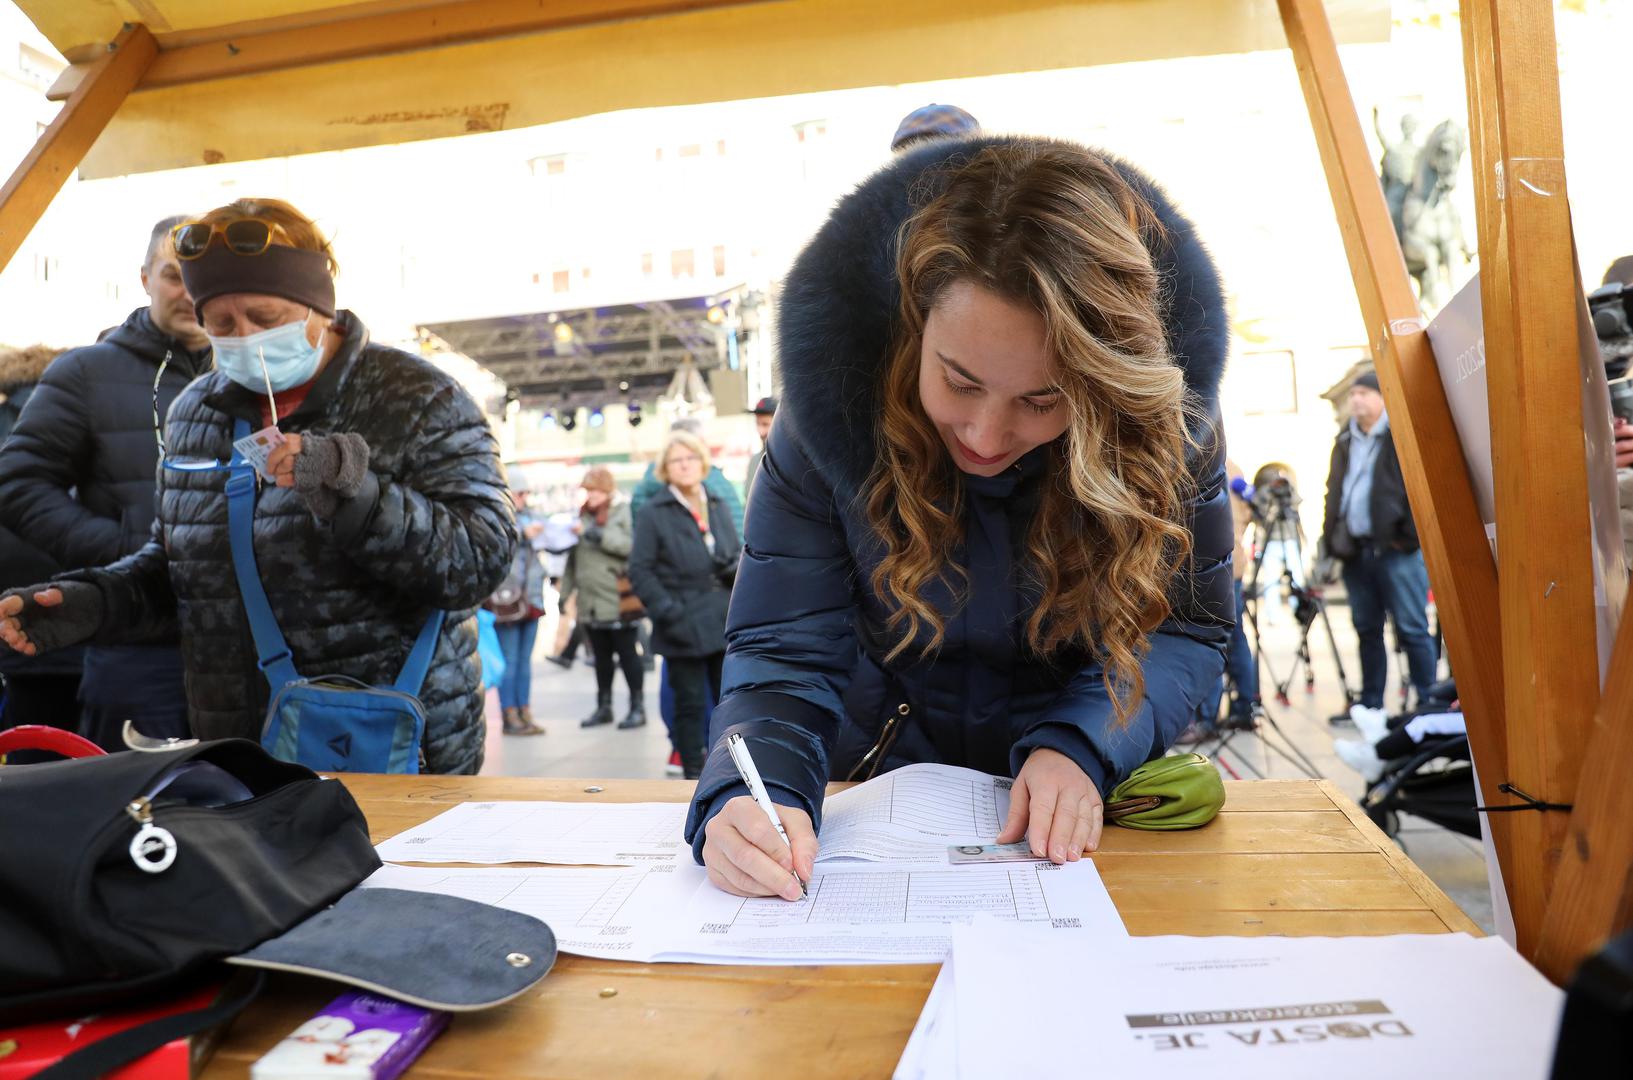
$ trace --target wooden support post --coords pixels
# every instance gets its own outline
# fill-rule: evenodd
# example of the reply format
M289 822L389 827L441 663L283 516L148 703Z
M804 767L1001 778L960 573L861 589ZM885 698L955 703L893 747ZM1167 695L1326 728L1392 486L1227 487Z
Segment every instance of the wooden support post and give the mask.
M1481 765L1482 798L1488 802L1505 798L1496 789L1506 776L1508 749L1504 726L1505 695L1496 573L1444 390L1372 160L1340 62L1336 43L1321 0L1278 0L1286 34L1299 73L1386 402L1393 436L1436 598L1437 608L1469 727L1470 740ZM1493 839L1505 876L1511 865L1506 814L1492 819Z
M1633 619L1624 618L1619 629L1606 685L1579 782L1566 843L1548 904L1536 964L1546 975L1561 986L1571 978L1583 959L1599 949L1609 937L1633 927L1633 811L1633 785L1626 779L1633 770Z
M1565 177L1553 5L1527 0L1468 0L1461 9L1477 219L1496 496L1508 759L1507 781L1536 800L1573 803L1599 695L1593 567L1580 383L1575 263ZM1552 879L1565 840L1568 819L1564 813L1518 812L1491 816L1510 819L1517 869L1505 871L1520 951L1533 956L1538 947Z
M68 178L157 55L156 41L144 25L127 25L91 70L0 191L0 270L8 264Z

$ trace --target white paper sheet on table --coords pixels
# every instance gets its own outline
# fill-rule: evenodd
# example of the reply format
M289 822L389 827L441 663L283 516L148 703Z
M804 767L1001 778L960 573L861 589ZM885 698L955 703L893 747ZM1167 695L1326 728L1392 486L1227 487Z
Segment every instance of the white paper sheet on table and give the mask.
M956 1017L952 961L950 957L942 965L928 998L893 1074L893 1080L946 1080L957 1075Z
M1047 862L932 868L900 868L875 864L819 865L802 901L735 897L707 884L696 890L662 958L722 963L912 963L942 961L950 946L952 928L980 915L1023 923L1052 937L1121 938L1127 934L1091 860L1059 866Z
M381 859L390 862L530 863L627 865L666 860L686 848L682 833L688 805L679 803L602 803L508 801L461 804L378 845ZM920 764L897 769L825 800L819 860L856 860L945 865L950 844L992 843L1008 813L1010 780L955 766Z
M381 860L393 862L542 863L620 865L667 861L685 847L682 834L687 805L683 803L592 803L525 801L463 803L378 845Z
M1540 1080L1547 1076L1563 996L1502 941L1457 934L1358 938L1133 938L1101 942L1046 937L994 922L956 929L953 970L957 1016L982 1018L980 1023L956 1025L958 1076L1080 1077L1090 1059L1097 1074L1157 1079L1200 1076L1340 1080L1403 1076L1470 1076ZM1028 1038L994 1038L994 1032L1024 1032Z
M953 928L979 915L1031 925L1052 938L1120 939L1126 933L1091 860L1058 867L1046 862L982 866L906 869L864 864L817 868L805 900L745 899L719 891L687 855L668 863L619 869L543 868L437 868L385 866L364 884L461 895L537 916L553 927L562 951L606 958L655 961L761 964L885 963L939 962L948 953Z
M881 861L946 864L949 845L993 843L1008 815L1011 780L960 767L935 764L914 764L892 771L829 797L824 801L820 859Z
M684 905L698 881L674 861L626 868L437 868L385 865L363 882L363 887L386 887L454 895L535 916L550 925L561 951L606 959L649 960L658 946L657 937L669 923L666 914Z

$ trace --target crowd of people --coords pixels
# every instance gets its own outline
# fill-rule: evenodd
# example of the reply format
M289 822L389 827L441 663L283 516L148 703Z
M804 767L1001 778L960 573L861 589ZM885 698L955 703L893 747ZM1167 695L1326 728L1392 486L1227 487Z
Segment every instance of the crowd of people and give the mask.
M420 357L372 342L361 316L336 304L334 252L311 218L278 199L249 199L155 225L140 273L151 302L96 343L55 357L33 349L0 356L0 639L6 722L70 725L112 750L128 735L258 738L274 752L334 769L354 765L371 746L429 772L476 773L484 759L483 623L491 619L504 674L497 687L503 733L521 738L546 734L530 680L540 623L556 605L560 632L546 659L569 665L580 646L593 657L597 701L583 728L645 726L647 672L655 662L676 772L698 782L684 834L718 886L737 893L788 895L813 869L825 785L921 761L947 762L1014 777L1010 816L999 838L1063 863L1098 845L1106 793L1137 766L1221 717L1250 723L1261 701L1244 614L1253 586L1244 534L1257 519L1260 544L1297 545L1297 525L1264 519L1284 477L1227 466L1216 401L1229 335L1219 275L1191 225L1147 175L1081 145L1043 138L983 135L962 111L933 105L902 122L892 162L840 202L787 275L779 307L781 397L755 407L762 443L739 490L712 462L697 422L680 419L627 499L607 468L587 469L576 509L545 516L509 485L487 417L455 379ZM1425 700L1438 673L1423 563L1377 377L1354 377L1329 472L1320 547L1338 560L1360 649L1361 691L1348 719L1378 732L1387 675L1386 619L1406 654L1409 682ZM724 745L732 734L749 744L788 833L785 844L751 797ZM316 687L368 696L381 727L351 729Z

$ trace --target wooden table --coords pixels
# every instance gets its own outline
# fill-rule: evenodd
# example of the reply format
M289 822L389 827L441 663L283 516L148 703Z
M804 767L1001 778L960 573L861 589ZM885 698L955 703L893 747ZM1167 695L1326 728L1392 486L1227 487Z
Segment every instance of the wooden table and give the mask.
M636 1077L884 1077L892 1072L937 971L929 965L783 968L626 963L563 955L537 992L496 1010L460 1016L411 1070L410 1077ZM1109 828L1095 862L1131 934L1346 935L1480 931L1355 805L1324 780L1227 782L1227 802L1218 819L1203 829L1165 833ZM466 800L682 801L692 785L674 781L566 780L511 778L361 776L344 778L367 815L376 843ZM269 995L239 1019L203 1075L209 1078L245 1077L252 1062L338 992L333 984L281 976L272 981Z

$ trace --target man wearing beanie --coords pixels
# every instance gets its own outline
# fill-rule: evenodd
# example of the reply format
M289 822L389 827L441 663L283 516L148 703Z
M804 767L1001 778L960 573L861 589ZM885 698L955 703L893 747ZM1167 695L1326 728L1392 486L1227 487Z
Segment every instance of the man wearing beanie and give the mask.
M1359 645L1362 676L1361 700L1356 707L1382 714L1388 659L1383 633L1386 613L1394 620L1397 638L1407 655L1410 681L1420 700L1436 678L1437 654L1427 624L1428 579L1377 377L1370 369L1354 378L1348 396L1350 416L1335 441L1328 478L1322 539L1328 554L1343 561L1343 580Z

